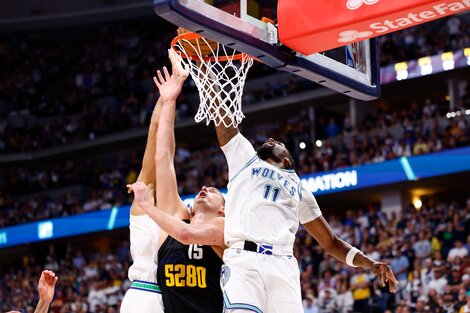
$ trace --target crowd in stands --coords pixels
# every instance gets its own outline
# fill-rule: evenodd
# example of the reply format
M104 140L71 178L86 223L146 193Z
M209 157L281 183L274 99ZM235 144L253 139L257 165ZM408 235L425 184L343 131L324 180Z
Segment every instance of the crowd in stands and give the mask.
M349 127L347 116L341 127L333 118L323 125L323 139L321 147L315 146L309 138L312 123L302 113L291 120L260 125L256 127L242 132L257 146L270 137L286 142L296 161L296 168L299 175L371 163L377 163L403 156L410 156L441 151L470 145L470 128L465 114L449 119L445 117L436 104L428 100L423 104L413 103L410 107L391 112L381 111L367 117L359 127ZM102 209L129 203L130 200L125 192L124 185L136 181L142 157L136 152L95 160L89 158L85 161L69 160L39 167L21 167L3 171L0 183L0 227L21 223ZM227 168L225 159L218 146L213 146L195 149L186 149L183 142L178 142L175 163L179 181L180 195L196 193L203 185L225 187L227 183ZM48 191L77 186L80 190L66 190L62 193L52 194ZM301 141L309 143L303 150L298 147Z
M299 232L296 244L296 254L300 264L305 313L387 312L400 312L457 313L470 311L470 196L465 203L454 201L440 201L435 198L428 199L420 210L410 207L395 215L388 216L370 206L367 210L354 212L350 211L342 218L329 217L328 219L335 233L345 240L359 247L369 256L389 263L400 283L396 294L392 294L372 275L360 269L353 269L327 255L320 247L312 243L312 238L305 232Z
M166 63L166 48L174 34L174 27L155 18L138 21L58 31L37 32L10 36L6 35L0 46L0 64L2 68L0 75L0 154L36 151L94 139L113 133L144 127L156 98L152 78L155 69ZM451 50L470 46L470 28L466 14L461 17L452 17L382 37L382 65L433 54L437 51ZM276 82L261 84L258 88L246 91L245 99L248 104L263 101L272 97L298 92L306 87L315 88L314 84L292 78L289 82ZM197 103L194 85L189 82L177 111L180 118L193 117ZM250 72L250 77L274 73L265 66L257 65Z
M0 311L4 312L15 309L23 313L32 312L37 302L36 281L43 268L53 270L59 278L56 288L55 296L50 308L51 313L68 313L72 312L85 313L115 313L119 312L120 303L125 293L130 286L130 282L127 278L127 270L132 261L129 252L129 242L124 241L108 253L104 253L93 251L84 254L81 250L77 250L73 245L68 245L65 255L56 254L54 245L50 245L47 256L44 261L37 260L32 256L25 256L21 265L13 266L3 273L0 282Z
M301 228L297 236L294 249L301 271L302 294L305 313L393 312L462 313L470 312L470 195L466 201L439 200L434 196L423 201L423 206L419 211L413 207L405 208L400 213L387 216L371 205L367 209L347 212L344 216L335 216L324 212L335 233L345 240L358 247L372 258L389 262L400 283L397 294L392 294L369 272L349 267L327 255L306 231ZM70 243L62 254L55 253L54 245L50 245L47 257L41 261L26 255L22 261L5 267L0 278L0 310L16 309L25 312L32 312L36 299L35 282L42 269L50 269L56 272L60 279L56 289L56 296L51 306L51 312L58 313L78 312L83 313L107 313L118 312L120 302L130 284L126 276L130 264L129 243L125 240L107 253L100 253L90 250L78 250Z
M427 23L420 27L413 27L381 37L381 66L409 60L414 60L426 56L430 56L447 51L455 51L463 48L470 47L470 25L468 21L468 13L461 16L452 16L448 18L435 21L431 23Z
M169 26L159 28L148 21L89 29L87 36L71 40L68 32L57 35L68 39L48 38L47 32L7 37L0 45L0 154L35 151L93 139L109 134L146 126L157 96L151 79L154 69L166 63L166 48L172 36ZM299 233L294 249L302 272L301 279L305 313L348 313L354 308L360 312L420 312L439 313L470 312L470 239L469 235L470 203L448 202L429 199L419 211L408 207L400 214L388 217L372 207L366 211L349 212L343 217L330 216L329 221L337 234L375 258L390 262L400 282L399 294L393 295L368 273L346 267L325 254L302 229ZM257 146L269 137L285 141L294 155L298 174L303 174L384 161L399 157L435 152L470 145L470 127L464 114L448 120L435 102L428 100L400 110L376 112L355 128L349 119L321 118L316 125L316 138L322 139L320 148L312 143L312 123L305 112L287 121L269 123L241 131ZM0 228L27 222L104 209L130 203L124 186L136 179L141 160L139 152L124 155L83 161L69 160L39 167L35 165L2 170L0 184ZM31 313L35 303L35 282L42 268L53 269L61 278L51 312L109 313L118 311L120 301L130 284L125 275L130 261L127 242L108 253L82 253L71 248L65 255L56 254L52 246L45 262L25 257L23 264L13 266L0 277L0 311L16 309ZM449 18L382 37L382 65L470 46L470 24L459 16ZM218 146L194 149L177 146L176 165L181 195L196 192L203 185L226 186L228 177L225 159ZM294 78L287 82L273 81L245 94L245 103L251 105L297 92L312 86ZM178 107L178 118L192 117L195 111L195 88L189 83ZM461 103L470 103L468 93ZM306 143L305 149L300 148L301 141ZM262 66L254 71L265 72Z

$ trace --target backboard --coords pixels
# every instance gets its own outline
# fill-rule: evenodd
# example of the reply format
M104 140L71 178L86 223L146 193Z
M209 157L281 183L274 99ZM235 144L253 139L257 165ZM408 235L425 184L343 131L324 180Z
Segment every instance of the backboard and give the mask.
M363 100L371 100L377 98L380 94L380 80L378 59L379 51L376 39L370 39L346 53L344 46L338 51L305 55L291 49L280 43L276 21L278 0L154 0L154 7L157 14L175 25L183 27L222 44L252 56L269 66L276 69L292 73L352 97ZM362 56L361 64L366 66L346 65L352 60L356 60L357 56ZM270 24L269 20L275 21Z

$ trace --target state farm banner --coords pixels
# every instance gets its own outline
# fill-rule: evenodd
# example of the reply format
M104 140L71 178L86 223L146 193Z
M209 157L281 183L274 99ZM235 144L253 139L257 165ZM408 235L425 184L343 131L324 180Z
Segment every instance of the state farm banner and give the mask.
M278 29L280 42L290 48L306 55L329 50L344 45L393 32L454 14L460 13L470 9L470 0L447 1L425 0L402 1L392 0L278 0Z

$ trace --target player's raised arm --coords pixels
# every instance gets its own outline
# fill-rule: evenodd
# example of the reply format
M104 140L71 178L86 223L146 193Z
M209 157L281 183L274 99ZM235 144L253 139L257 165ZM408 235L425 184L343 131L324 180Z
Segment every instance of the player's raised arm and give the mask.
M158 129L158 125L163 102L160 96L155 106L151 117L145 150L142 163L142 168L137 181L142 181L147 185L152 183L156 183L156 167L155 163L156 141L156 134Z
M194 225L186 223L180 219L161 210L154 207L148 197L148 191L146 186L142 182L138 182L128 186L129 192L133 191L135 196L135 202L147 212L147 213L160 227L164 231L170 236L184 244L191 244L208 245L224 247L224 220L223 215L214 219L209 223L205 224Z
M156 204L155 203L155 190L157 182L156 179L156 167L155 163L156 141L156 133L158 128L158 124L163 101L160 97L159 97L152 114L147 137L147 141L145 149L142 163L142 167L137 180L143 182L147 185L149 185L149 195L152 199L152 203ZM131 215L137 216L146 214L145 211L133 202L131 206Z
M179 196L178 192L176 175L174 166L175 144L174 125L176 106L176 100L180 93L184 82L188 75L187 69L183 68L177 59L174 51L170 48L169 56L172 66L172 76L164 66L163 73L157 70L157 77L154 77L154 82L159 90L162 101L162 108L159 121L156 139L158 143L156 147L155 159L156 165L156 175L157 181L164 182L156 185L156 194L158 201L158 207L163 210L172 215L184 213L185 206Z

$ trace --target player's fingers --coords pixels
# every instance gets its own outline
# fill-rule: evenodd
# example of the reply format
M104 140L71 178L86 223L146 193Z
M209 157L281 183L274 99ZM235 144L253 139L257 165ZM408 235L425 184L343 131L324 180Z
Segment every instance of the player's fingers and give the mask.
M158 87L156 88L160 88L161 85L157 78L157 77L154 76L153 78L154 84Z
M168 81L170 79L170 75L167 68L166 67L165 65L163 68L163 69L165 77L165 81Z
M158 70L157 73L157 77L160 84L161 86L164 82L165 84L165 81L162 74L160 70Z
M389 281L389 290L391 293L395 293L396 292L396 288L397 284L394 283L396 282Z
M168 53L170 61L173 64L171 65L175 65L174 62L176 61L175 56L175 52L174 50L170 48L169 50L168 48Z
M386 281L386 268L383 267L385 266L381 266L380 269L380 275L382 283L382 286L384 286Z
M131 184L127 184L126 187L129 189L127 191L129 194L133 192L133 186Z
M185 71L185 75L188 76L189 74L189 64L184 63L183 67Z

